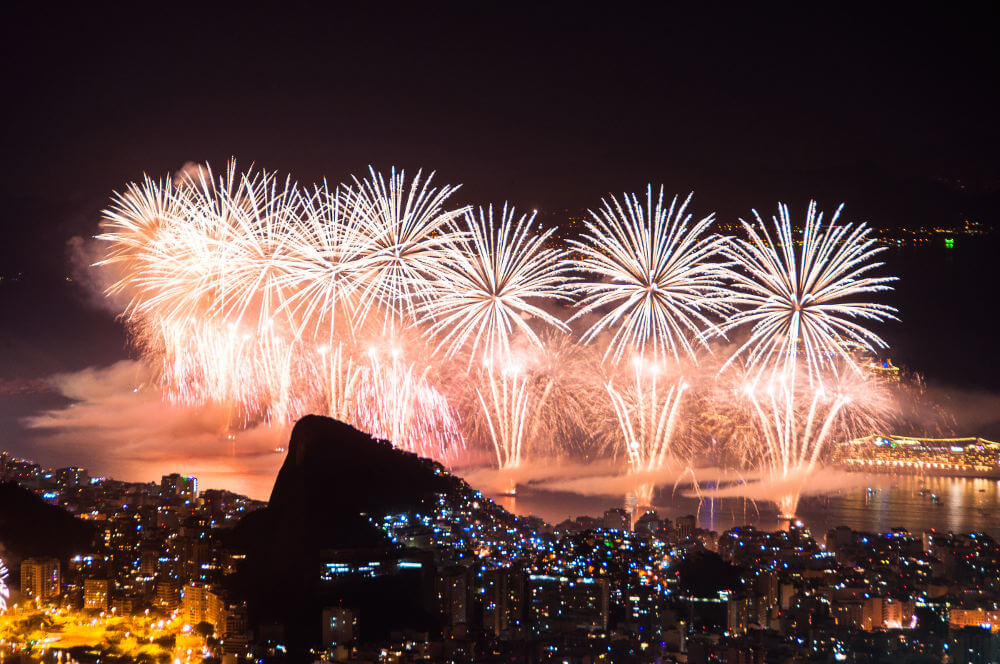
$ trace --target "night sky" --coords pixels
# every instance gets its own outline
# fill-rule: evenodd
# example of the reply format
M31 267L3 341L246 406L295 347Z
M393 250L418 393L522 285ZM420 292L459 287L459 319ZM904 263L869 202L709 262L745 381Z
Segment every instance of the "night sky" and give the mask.
M829 9L761 9L756 3L694 11L669 7L654 11L607 3L603 12L572 5L511 11L507 5L374 4L348 9L341 3L294 7L273 2L270 7L158 4L139 9L82 3L72 8L5 9L0 44L4 84L0 264L0 379L11 382L108 362L126 355L124 333L111 314L87 303L93 298L70 277L70 238L92 235L110 192L144 173L163 176L194 160L220 165L230 156L310 182L325 176L336 182L374 166L436 169L438 181L464 183L457 202L511 201L520 208L537 208L546 222L599 203L601 196L663 182L671 192L695 191L694 211L730 220L784 200L799 208L815 196L826 209L846 200L849 217L881 226L952 224L968 218L999 226L1000 190L997 20L977 8L936 5L934 12L908 4ZM911 325L889 334L895 342L911 333L910 360L959 334L978 353L992 345L988 323L997 290L992 268L959 273L949 288L966 291L944 305L969 315L928 334L935 317L926 311L903 310ZM974 387L993 387L995 353L965 358ZM933 289L934 277L915 282ZM913 301L929 299L910 290Z

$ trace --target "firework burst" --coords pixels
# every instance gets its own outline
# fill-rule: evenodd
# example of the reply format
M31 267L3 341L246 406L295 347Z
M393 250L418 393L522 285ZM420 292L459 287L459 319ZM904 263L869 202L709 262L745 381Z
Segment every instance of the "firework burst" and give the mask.
M773 234L755 210L755 224L741 220L748 239L732 239L727 245L726 254L738 267L731 272L738 310L722 327L726 331L749 326L749 337L732 356L731 360L743 356L749 366L760 366L776 358L785 358L794 366L794 357L800 353L806 358L805 366L812 374L822 367L837 367L836 358L844 357L845 343L853 343L872 351L886 347L885 342L865 325L896 318L893 307L866 300L872 294L888 290L894 278L870 276L870 272L883 264L872 260L883 248L877 247L866 225L837 224L842 205L825 225L815 202L810 202L799 248L787 206L779 204L777 217L772 217Z
M374 307L381 309L386 323L390 328L401 322L414 322L418 318L416 310L419 304L427 300L425 285L428 276L437 272L442 260L446 258L445 247L451 239L449 232L453 220L463 214L467 209L444 210L448 198L457 190L458 186L431 187L433 173L424 180L419 170L407 189L405 173L392 168L388 179L371 168L368 180L355 180L355 191L349 202L364 221L360 228L360 245L369 258L367 267L360 274L362 286L359 292L358 320L364 320Z
M461 351L468 352L471 361L475 358L489 359L510 356L510 338L518 331L538 348L542 342L528 321L537 321L554 328L569 330L563 322L539 306L544 301L569 301L571 291L564 251L546 246L555 230L533 232L534 215L522 215L515 221L516 211L505 204L495 223L493 206L466 214L466 227L455 231L445 250L445 257L435 268L431 294L421 310L431 321L427 333L439 338L438 350L443 350L450 357Z
M787 207L779 204L779 215L773 219L774 235L755 211L756 225L742 222L749 239L732 239L726 251L736 266L732 276L739 309L724 326L728 331L745 325L749 330L748 338L725 363L724 369L741 358L746 376L742 381L742 394L756 428L754 443L759 453L760 467L776 482L797 478L777 500L783 514L794 514L804 482L813 474L832 437L856 436L858 428L850 423L868 422L880 411L875 397L877 380L867 375L846 350L849 344L873 350L886 344L862 323L894 318L894 308L867 300L872 294L887 290L890 278L868 276L871 270L881 265L873 260L879 251L865 226L836 225L840 207L825 227L813 201L809 207L799 252ZM852 368L845 377L839 368L845 365Z
M714 260L723 248L723 237L706 235L715 215L709 215L693 223L687 209L691 194L680 203L676 196L665 207L663 186L656 197L650 184L644 203L634 194L603 201L600 212L591 212L583 238L569 242L579 256L573 263L575 268L591 276L579 286L583 297L574 319L598 312L600 317L582 335L583 342L592 342L605 332L612 333L605 355L619 362L627 350L643 354L648 350L654 356L671 355L677 360L683 355L694 357L696 347L718 331L713 318L726 312L730 293L724 286L724 268Z
M630 472L641 473L659 470L670 460L674 427L687 382L680 372L681 361L695 360L697 352L718 329L713 319L727 311L729 292L724 286L725 266L716 261L725 243L721 237L708 234L713 214L693 223L687 208L691 198L675 198L665 207L663 187L655 196L650 184L644 202L635 194L603 201L601 212L592 212L582 239L570 242L578 255L573 266L590 276L580 285L581 307L574 319L594 313L599 317L582 335L583 342L593 341L606 332L611 334L603 357L617 367L628 352L632 357L631 371L612 371L604 386L617 425L619 446L627 460ZM647 502L653 488L644 488Z

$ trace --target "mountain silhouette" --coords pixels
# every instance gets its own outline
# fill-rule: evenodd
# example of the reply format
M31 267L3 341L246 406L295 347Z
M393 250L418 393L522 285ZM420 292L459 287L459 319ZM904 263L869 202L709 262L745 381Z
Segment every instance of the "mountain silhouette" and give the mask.
M97 529L92 523L76 518L65 509L45 502L35 493L14 483L0 483L0 555L4 557L12 574L16 574L21 560L30 557L57 557L65 564L68 558L75 554L91 550Z
M289 652L302 654L319 641L321 611L326 606L360 607L359 627L365 636L378 637L393 629L436 630L438 615L426 604L427 569L422 579L383 578L341 583L332 588L320 581L323 559L332 551L365 551L384 556L401 550L371 521L391 512L431 512L438 494L472 491L464 481L447 473L439 463L400 450L336 420L311 414L298 421L291 432L286 458L276 478L267 507L245 517L232 532L230 546L247 554L232 590L247 601L251 623L257 627L281 625Z

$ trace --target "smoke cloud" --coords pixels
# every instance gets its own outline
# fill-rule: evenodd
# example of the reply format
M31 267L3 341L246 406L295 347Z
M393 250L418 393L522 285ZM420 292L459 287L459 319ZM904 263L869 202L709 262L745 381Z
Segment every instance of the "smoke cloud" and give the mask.
M276 448L285 444L289 432L287 428L262 425L234 433L233 439L228 437L228 413L218 406L186 406L165 401L152 379L151 371L143 363L127 360L102 368L89 368L78 372L54 376L50 380L53 387L71 402L66 406L42 412L26 419L25 424L36 432L38 448L62 463L86 465L91 473L128 481L152 481L164 474L176 472L197 476L203 488L225 488L265 500L284 457Z

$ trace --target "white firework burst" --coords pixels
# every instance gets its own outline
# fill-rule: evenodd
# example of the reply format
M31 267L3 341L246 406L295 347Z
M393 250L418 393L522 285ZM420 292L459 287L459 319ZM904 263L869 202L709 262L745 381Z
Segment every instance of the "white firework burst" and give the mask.
M505 204L495 223L493 206L466 214L467 230L457 229L445 249L445 258L436 265L430 295L420 310L429 320L428 334L439 337L438 349L450 357L463 349L469 349L470 361L479 354L484 360L509 356L511 336L519 331L537 348L542 343L528 321L537 321L554 328L569 330L563 322L539 306L540 302L569 300L571 291L564 251L546 246L555 230L533 231L534 216L521 215L515 222L515 209Z
M754 211L755 223L742 222L748 238L731 239L725 253L737 267L732 272L734 298L739 310L722 327L728 331L744 326L750 326L749 337L730 358L729 363L742 356L749 367L760 366L776 361L794 363L797 355L802 354L811 375L825 365L835 369L838 359L847 359L849 366L856 366L845 353L845 343L856 344L873 351L887 344L866 325L895 318L895 308L868 300L871 294L892 289L889 284L895 278L870 276L871 271L883 264L872 259L884 248L877 246L866 225L836 224L843 206L839 206L826 225L814 201L809 204L799 250L787 205L779 204L777 217L772 217L773 234L758 213Z
M692 223L692 215L686 211L692 195L680 202L676 196L665 207L663 186L656 196L649 185L644 203L634 194L604 200L600 212L591 211L583 238L569 242L580 256L573 261L574 267L590 275L579 287L584 296L574 320L596 311L600 317L582 335L583 342L592 342L605 331L612 334L604 357L619 361L626 352L665 354L694 357L696 348L719 330L713 318L728 311L729 292L724 286L725 267L713 260L720 254L724 243L721 237L707 234L714 217L710 215Z
M363 219L361 242L370 259L361 276L363 284L360 290L359 321L363 321L374 306L384 310L387 326L416 317L416 305L427 298L423 285L427 276L435 271L444 255L444 247L449 239L449 223L467 209L444 210L445 201L459 188L457 186L431 187L432 173L424 180L420 170L406 188L405 172L392 168L388 179L371 168L369 180L355 181L356 191L352 201Z

